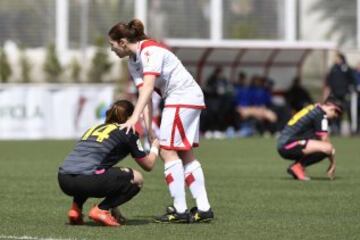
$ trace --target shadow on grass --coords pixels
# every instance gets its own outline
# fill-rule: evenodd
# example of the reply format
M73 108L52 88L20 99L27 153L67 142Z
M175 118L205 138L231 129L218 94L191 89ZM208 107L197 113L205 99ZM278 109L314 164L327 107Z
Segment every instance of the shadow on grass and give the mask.
M311 177L310 175L311 180L309 181L307 182L315 181L329 181L329 182L341 180L344 178L341 177L335 177L335 179L333 180L331 180L327 177ZM298 180L295 179L290 177L282 177L279 179L283 180L296 181L298 181ZM299 181L300 182L306 182L308 181Z
M125 224L121 224L127 226L134 226L145 225L153 222L149 219L128 219ZM79 227L83 226L94 227L104 227L101 223L97 223L92 221L87 221L82 225L72 225L68 223L65 223L65 225L70 226L79 226Z
M318 181L336 181L344 179L341 177L335 177L335 178L334 180L330 180L328 177L311 177L311 180Z

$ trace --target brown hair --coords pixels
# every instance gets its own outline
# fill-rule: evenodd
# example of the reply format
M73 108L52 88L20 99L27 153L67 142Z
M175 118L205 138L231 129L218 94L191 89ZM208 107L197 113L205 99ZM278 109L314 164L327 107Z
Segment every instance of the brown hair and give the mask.
M116 123L120 124L126 122L127 120L132 114L134 110L134 105L130 102L126 100L118 100L120 101L116 101L111 107L111 108L106 111L106 118L105 123L108 124L112 123Z
M140 20L136 19L132 19L128 24L120 22L113 26L109 31L108 36L114 41L118 41L122 38L126 38L130 43L135 43L135 42L143 40L148 39L148 37L144 32L144 26L143 24Z
M324 104L331 105L333 105L338 114L341 114L343 111L343 104L341 100L332 95L331 95L329 96L328 96L326 100L325 99Z

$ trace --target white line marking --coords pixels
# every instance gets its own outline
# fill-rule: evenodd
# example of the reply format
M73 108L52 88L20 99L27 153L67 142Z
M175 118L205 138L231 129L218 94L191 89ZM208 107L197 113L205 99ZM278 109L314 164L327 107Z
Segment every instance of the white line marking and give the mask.
M8 239L25 240L77 240L75 239L71 239L65 238L67 239L59 238L50 238L52 237L48 238L37 237L27 236L12 236L0 235L0 239Z

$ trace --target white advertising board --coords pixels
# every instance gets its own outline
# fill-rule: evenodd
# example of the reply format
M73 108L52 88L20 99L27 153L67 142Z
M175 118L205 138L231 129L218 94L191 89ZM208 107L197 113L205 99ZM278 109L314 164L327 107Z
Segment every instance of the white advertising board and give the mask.
M113 93L114 87L111 85L10 85L10 86L0 86L0 139L57 139L78 138L85 130L93 125L104 121L105 113L106 109L110 106L113 100Z

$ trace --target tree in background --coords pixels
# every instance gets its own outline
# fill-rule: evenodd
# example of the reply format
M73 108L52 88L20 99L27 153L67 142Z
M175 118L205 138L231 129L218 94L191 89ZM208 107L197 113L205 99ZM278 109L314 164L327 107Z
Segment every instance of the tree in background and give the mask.
M30 72L31 74L31 68L32 66L27 55L26 54L25 49L24 47L20 47L20 56L19 63L21 70L21 82L28 83L32 82L31 81Z
M6 83L12 74L12 70L10 64L9 64L6 52L5 53L4 49L0 48L0 78L1 82L5 82Z
M76 57L73 57L69 65L70 75L73 82L77 83L81 82L80 81L81 65Z
M344 45L342 44L349 43L354 45L356 41L356 11L357 7L356 4L357 0L346 0L336 1L322 0L318 0L313 3L309 9L309 13L320 13L320 21L328 21L331 25L327 33L327 37L339 35L338 43Z
M96 47L97 49L95 54L92 60L92 62L89 74L89 81L94 83L103 81L103 76L110 71L113 65L110 61L108 56L106 47L105 46L105 40L103 37L99 37L96 41Z
M60 80L59 78L64 70L60 63L60 62L56 53L55 45L53 44L49 44L47 48L46 58L43 66L43 70L44 70L47 76L47 81L50 82L59 82Z

